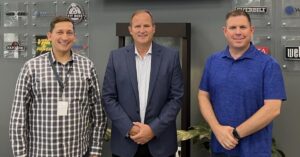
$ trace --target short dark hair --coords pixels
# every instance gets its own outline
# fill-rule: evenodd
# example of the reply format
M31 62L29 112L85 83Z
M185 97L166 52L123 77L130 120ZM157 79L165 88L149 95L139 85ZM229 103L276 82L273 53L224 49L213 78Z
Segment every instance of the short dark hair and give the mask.
M53 19L50 24L50 30L48 31L52 32L55 26L55 24L59 23L60 22L68 22L72 23L73 27L73 31L75 31L75 28L74 23L70 18L63 16L58 16L54 18Z
M150 16L153 26L154 24L154 20L152 14L149 10L145 9L141 9L143 10L137 10L134 12L133 12L131 17L129 26L133 25L132 24L132 20L134 16L140 13L146 13Z
M251 25L252 25L251 20L251 19L248 13L240 9L235 9L237 10L233 10L227 13L225 19L226 23L227 21L230 17L242 16L245 16L249 22L250 24Z

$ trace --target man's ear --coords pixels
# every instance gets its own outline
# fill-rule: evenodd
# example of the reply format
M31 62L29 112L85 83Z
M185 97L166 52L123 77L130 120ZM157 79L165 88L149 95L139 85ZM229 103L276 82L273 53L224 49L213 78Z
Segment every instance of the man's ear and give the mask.
M51 39L52 33L50 32L48 32L47 35L48 40L51 41Z
M222 27L224 35L226 35L227 30L226 26L224 26Z
M255 29L255 28L252 24L251 29L252 33L254 33Z
M128 26L128 30L131 35L132 33L131 34L132 31L132 27L130 26Z

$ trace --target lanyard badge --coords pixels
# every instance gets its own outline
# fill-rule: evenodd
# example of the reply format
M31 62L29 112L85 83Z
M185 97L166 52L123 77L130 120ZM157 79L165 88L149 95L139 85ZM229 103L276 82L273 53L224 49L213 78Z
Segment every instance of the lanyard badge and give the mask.
M69 103L63 94L65 85L68 81L68 75L69 75L71 70L69 69L67 73L67 76L65 80L65 83L61 80L63 79L59 77L57 70L54 64L53 65L53 60L51 54L52 53L49 53L48 58L50 62L52 69L54 73L55 77L59 84L59 99L57 103L57 116L65 116L69 113L68 112Z

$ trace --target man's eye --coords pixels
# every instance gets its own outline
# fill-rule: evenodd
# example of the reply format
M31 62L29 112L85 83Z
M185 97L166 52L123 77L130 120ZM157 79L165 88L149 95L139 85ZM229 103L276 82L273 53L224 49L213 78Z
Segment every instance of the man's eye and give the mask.
M67 35L74 35L74 32L67 32Z

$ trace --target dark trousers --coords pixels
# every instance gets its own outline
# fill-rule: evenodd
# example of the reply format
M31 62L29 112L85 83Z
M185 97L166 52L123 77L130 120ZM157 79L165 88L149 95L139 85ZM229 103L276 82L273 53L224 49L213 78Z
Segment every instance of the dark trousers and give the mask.
M238 156L232 155L228 155L224 153L212 153L211 157L240 157Z
M146 144L144 145L139 145L138 149L134 157L153 157L150 152L148 148L148 145ZM112 157L121 157L119 156L112 154ZM170 155L172 156L168 156L171 157L175 157L175 155Z

